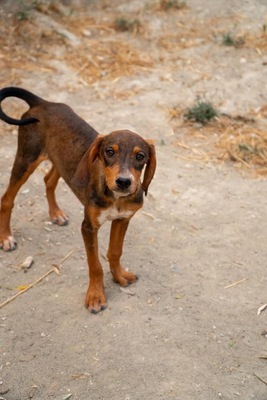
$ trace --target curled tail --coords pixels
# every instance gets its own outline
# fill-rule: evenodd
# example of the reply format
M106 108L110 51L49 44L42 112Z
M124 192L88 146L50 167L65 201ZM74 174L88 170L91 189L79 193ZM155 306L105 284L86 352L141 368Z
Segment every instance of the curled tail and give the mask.
M19 120L18 119L14 119L6 115L2 109L1 104L1 103L5 98L10 97L16 97L21 99L27 102L30 107L38 105L44 102L44 100L30 92L21 88L13 87L7 87L0 90L0 119L1 119L9 124L13 125L17 125L21 126L37 122L39 121L37 118L31 117Z

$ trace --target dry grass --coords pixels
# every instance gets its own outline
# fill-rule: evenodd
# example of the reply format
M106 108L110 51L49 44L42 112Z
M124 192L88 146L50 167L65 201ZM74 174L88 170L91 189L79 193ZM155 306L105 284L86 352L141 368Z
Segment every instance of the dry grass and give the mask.
M81 52L77 52L75 58L70 54L67 58L68 63L86 82L90 83L103 78L111 79L111 80L121 76L129 76L141 70L143 72L153 67L153 61L150 56L136 49L132 46L120 40L116 41L109 40L101 42L93 39L90 43L90 47Z
M150 43L149 25L145 27L143 15L126 15L127 29L119 29L115 22L118 16L111 12L106 13L104 6L98 5L102 12L91 17L72 14L68 16L63 5L56 7L52 1L38 8L39 13L52 16L55 21L59 23L78 39L79 45L73 46L67 38L54 28L39 25L36 9L24 18L14 16L7 18L0 14L0 67L2 71L8 71L9 80L16 84L20 82L20 71L54 73L50 61L52 56L60 61L63 56L65 61L86 85L103 80L113 80L122 76L129 76L140 73L149 73L156 63L153 52L147 50ZM260 120L266 123L267 113L267 105L247 118L239 117L220 116L206 126L198 127L192 122L183 120L184 110L174 109L169 111L177 136L180 131L185 132L181 138L176 140L176 146L184 150L178 156L201 161L229 161L259 174L267 174L267 127L260 125ZM187 6L178 8L177 12L170 6L170 12L164 12L169 5L182 4L183 2L160 1L156 7L144 10L147 16L156 14L167 18L172 11L179 13L175 29L168 29L168 24L158 33L158 37L152 42L158 45L158 49L162 62L181 59L183 49L211 42L215 45L222 46L221 39L224 33L219 26L223 26L223 22L218 18L214 18L204 25L198 20L191 19L189 25L187 15L191 11ZM242 48L254 51L260 55L267 51L267 28L263 26L258 32L238 32L243 39ZM113 92L115 99L126 99L138 92L132 91ZM236 26L243 16L233 15L228 20L229 25ZM208 79L204 72L200 71L200 79ZM193 62L188 68L194 68ZM138 21L135 25L130 21Z
M160 9L165 11L172 10L179 10L183 9L187 7L186 2L182 0L160 0L159 7Z
M32 18L19 20L15 17L0 27L0 46L5 52L5 56L2 56L0 51L0 66L2 70L9 70L13 68L31 71L38 70L41 64L43 69L53 72L51 67L44 67L51 58L51 54L55 53L55 58L61 59L60 53L60 48L65 47L64 61L87 83L91 83L105 78L112 79L122 76L128 76L138 72L140 70L143 72L153 67L154 64L153 59L148 53L141 51L131 44L128 37L116 39L116 28L114 24L115 17L113 16L104 21L99 21L86 17L82 20L76 17L68 17L62 16L61 20L57 14L57 20L68 27L68 31L76 37L80 43L78 46L72 46L68 39L61 32L51 28L43 28L38 26L38 19ZM133 24L130 34L134 34L141 29L139 24Z
M184 111L180 109L174 109L170 110L170 117L173 121L177 134L181 131L185 132L179 139L173 142L176 146L185 150L187 155L182 154L182 158L205 162L234 162L238 166L260 175L267 175L267 120L264 125L260 123L262 116L267 117L267 105L257 112L245 117L241 116L234 116L222 115L218 117L212 122L206 125L197 124L184 120Z

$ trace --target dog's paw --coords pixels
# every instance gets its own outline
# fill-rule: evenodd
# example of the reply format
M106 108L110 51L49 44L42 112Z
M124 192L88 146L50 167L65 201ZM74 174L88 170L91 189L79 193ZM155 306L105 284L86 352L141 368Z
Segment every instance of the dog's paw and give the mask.
M89 288L86 295L85 301L85 305L91 313L95 314L107 308L107 305L104 293L102 290L98 290L93 288Z
M69 219L66 214L62 211L61 210L57 210L55 211L50 213L51 222L54 224L61 226L65 226L69 224Z
M120 286L125 287L136 282L138 280L138 276L129 271L127 271L124 269L120 267L121 268L117 271L111 271L113 276L113 280L120 285Z
M7 235L9 236L1 237L0 238L0 249L1 249L6 252L12 251L16 249L17 245L17 243L13 235Z

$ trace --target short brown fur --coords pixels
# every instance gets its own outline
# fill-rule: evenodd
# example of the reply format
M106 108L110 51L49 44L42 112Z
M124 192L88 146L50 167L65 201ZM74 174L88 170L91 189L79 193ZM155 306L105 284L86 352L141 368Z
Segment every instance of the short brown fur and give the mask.
M123 286L136 281L137 277L131 272L126 271L120 264L124 238L130 220L137 210L141 208L143 203L143 193L147 194L148 187L154 175L156 167L156 158L154 145L136 134L127 130L113 132L106 136L100 135L89 125L73 112L71 108L64 104L48 102L23 89L10 87L0 90L0 103L7 97L17 97L26 101L30 107L20 120L12 119L5 114L0 105L0 118L6 122L15 125L19 125L18 148L11 175L9 184L1 199L0 218L0 247L5 251L10 251L16 249L16 242L11 232L10 221L15 198L20 188L40 163L45 159L49 159L52 164L51 169L44 178L50 217L53 223L65 226L68 222L68 218L58 205L55 196L55 191L59 178L63 178L84 206L84 220L82 224L82 232L88 261L90 281L85 300L85 304L89 311L96 313L105 308L107 304L104 292L103 275L103 270L99 260L97 235L99 227L107 220L112 221L110 235L109 249L107 255L114 281ZM141 173L145 166L143 182L141 182Z

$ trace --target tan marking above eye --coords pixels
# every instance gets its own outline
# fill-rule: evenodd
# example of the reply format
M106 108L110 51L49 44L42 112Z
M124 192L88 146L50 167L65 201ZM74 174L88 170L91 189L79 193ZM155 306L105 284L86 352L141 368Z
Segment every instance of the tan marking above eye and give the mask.
M135 146L133 151L134 151L135 154L140 153L138 152L143 151L137 146Z
M119 146L116 144L115 144L105 147L104 151L107 156L111 158L117 153L118 153L119 149Z

